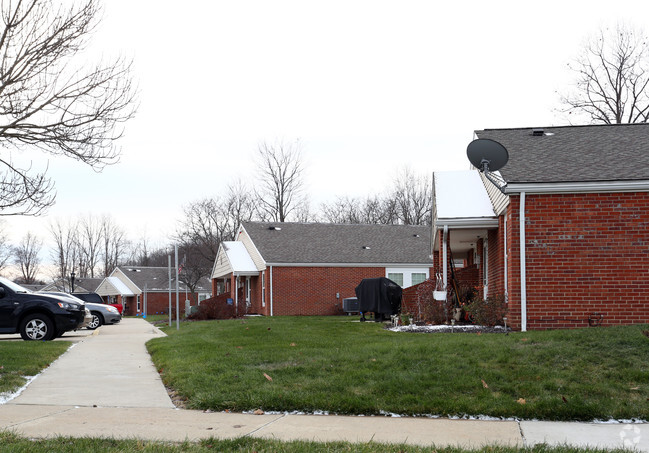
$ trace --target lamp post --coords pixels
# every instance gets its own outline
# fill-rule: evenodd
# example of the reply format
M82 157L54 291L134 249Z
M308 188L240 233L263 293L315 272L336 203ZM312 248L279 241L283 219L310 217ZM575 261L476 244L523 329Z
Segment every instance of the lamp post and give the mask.
M71 289L70 293L72 293L74 292L74 288L75 276L76 275L74 271L72 271L70 275L70 279Z

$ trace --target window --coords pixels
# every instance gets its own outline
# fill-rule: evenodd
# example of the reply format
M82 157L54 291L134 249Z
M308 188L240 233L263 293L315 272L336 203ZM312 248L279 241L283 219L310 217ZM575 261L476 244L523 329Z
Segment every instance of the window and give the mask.
M261 277L262 289L262 295L261 293L262 299L262 307L264 307L266 306L265 299L265 291L266 287L265 282L265 271L262 271Z
M137 302L136 308L137 306L136 311L139 312L141 311L141 304L140 295L137 295L136 304Z
M403 273L387 273L387 278L393 281L399 285L399 286L403 287Z
M426 273L412 273L411 278L411 282L413 286L423 282L427 279Z

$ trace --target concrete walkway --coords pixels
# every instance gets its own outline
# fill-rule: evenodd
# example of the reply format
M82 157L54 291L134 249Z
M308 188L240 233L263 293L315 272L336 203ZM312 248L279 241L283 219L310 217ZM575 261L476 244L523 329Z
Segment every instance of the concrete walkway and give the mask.
M168 441L196 440L209 437L228 438L251 436L288 440L302 439L306 440L397 443L420 445L479 447L485 444L494 444L526 446L542 443L609 448L629 447L649 453L649 424L604 424L525 421L490 421L411 418L363 417L269 414L261 415L205 412L175 409L144 346L149 339L165 335L144 320L128 318L118 325L102 327L76 344L33 381L21 395L0 407L0 430L12 430L25 437L76 436L93 436Z

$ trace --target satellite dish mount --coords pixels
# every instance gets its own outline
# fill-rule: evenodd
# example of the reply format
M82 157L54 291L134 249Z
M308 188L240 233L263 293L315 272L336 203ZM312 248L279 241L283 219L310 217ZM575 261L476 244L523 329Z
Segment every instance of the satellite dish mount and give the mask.
M472 165L484 174L486 178L494 184L500 191L504 193L504 187L506 183L500 178L496 176L492 173L502 168L507 162L509 157L507 149L497 141L489 139L476 139L469 144L467 148L467 156Z

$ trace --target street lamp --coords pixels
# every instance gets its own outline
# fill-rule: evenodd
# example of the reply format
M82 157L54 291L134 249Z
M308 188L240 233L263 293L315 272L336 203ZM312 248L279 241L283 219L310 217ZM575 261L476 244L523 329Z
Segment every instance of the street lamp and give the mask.
M70 279L71 289L70 293L72 293L74 292L74 288L75 276L76 275L74 271L72 271L70 275Z

